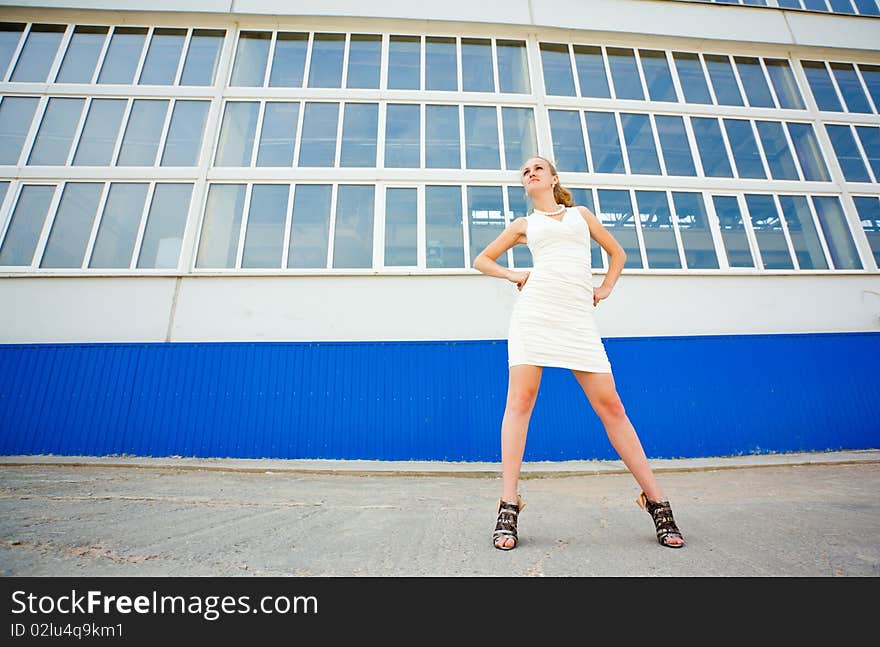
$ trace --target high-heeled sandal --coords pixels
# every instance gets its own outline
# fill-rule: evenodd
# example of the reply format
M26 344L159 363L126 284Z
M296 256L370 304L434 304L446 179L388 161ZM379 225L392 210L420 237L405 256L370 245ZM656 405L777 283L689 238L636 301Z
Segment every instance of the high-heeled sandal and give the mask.
M685 541L675 522L669 501L650 501L643 490L636 501L641 508L646 510L651 515L655 525L658 543L665 547L676 548L680 548L685 545ZM681 541L681 543L670 543L668 538L677 536Z
M525 508L525 503L520 495L517 495L517 503L511 503L499 498L499 505L497 522L493 534L493 545L500 550L511 550L517 546L518 542L517 526L518 518L518 514ZM512 538L514 542L512 546L508 546L504 545L506 540Z

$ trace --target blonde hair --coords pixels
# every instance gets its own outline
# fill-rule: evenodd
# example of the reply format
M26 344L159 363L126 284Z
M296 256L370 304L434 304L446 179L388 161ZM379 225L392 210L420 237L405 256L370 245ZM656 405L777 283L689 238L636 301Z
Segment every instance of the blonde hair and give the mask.
M553 197L556 202L567 207L575 206L574 198L571 192L561 185L561 182L557 182L553 187ZM555 166L549 159L537 155L532 157L544 160L548 165L552 175L559 175Z

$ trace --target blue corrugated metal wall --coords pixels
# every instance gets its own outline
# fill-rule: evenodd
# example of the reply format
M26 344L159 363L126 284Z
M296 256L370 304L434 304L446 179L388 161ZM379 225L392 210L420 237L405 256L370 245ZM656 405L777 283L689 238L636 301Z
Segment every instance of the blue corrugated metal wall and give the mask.
M0 345L0 454L20 454L184 456L500 461L499 437L507 386L506 341L270 343L175 343ZM880 447L880 333L622 338L605 340L619 393L650 457L684 457ZM550 367L545 371L526 446L526 460L617 458L597 417L569 371Z

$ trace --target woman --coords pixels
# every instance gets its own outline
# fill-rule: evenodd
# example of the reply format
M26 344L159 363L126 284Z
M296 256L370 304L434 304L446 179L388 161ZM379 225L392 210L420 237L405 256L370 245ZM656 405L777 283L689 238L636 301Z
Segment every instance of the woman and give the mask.
M508 339L509 381L507 401L502 423L502 466L503 488L493 540L497 549L510 550L517 546L517 519L525 505L517 490L530 416L534 407L544 365L570 369L604 426L610 441L643 490L636 502L653 516L659 544L679 549L685 542L673 519L671 508L653 474L636 433L617 394L611 369L591 310L609 296L623 268L626 255L622 247L587 208L573 205L572 194L561 186L554 164L542 157L532 157L521 167L521 181L535 209L527 217L518 217L476 257L472 266L484 274L510 280L521 293L511 315ZM512 271L494 261L509 248L525 242L533 254L533 271ZM590 236L598 242L610 255L610 266L602 285L593 289L590 265Z

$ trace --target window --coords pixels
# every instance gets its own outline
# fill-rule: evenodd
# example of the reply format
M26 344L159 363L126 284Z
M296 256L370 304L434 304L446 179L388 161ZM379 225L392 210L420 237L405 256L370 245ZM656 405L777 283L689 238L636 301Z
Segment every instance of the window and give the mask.
M751 268L755 266L737 198L733 196L724 196L716 195L712 197L717 219L720 227L722 240L727 256L730 267L744 267Z

